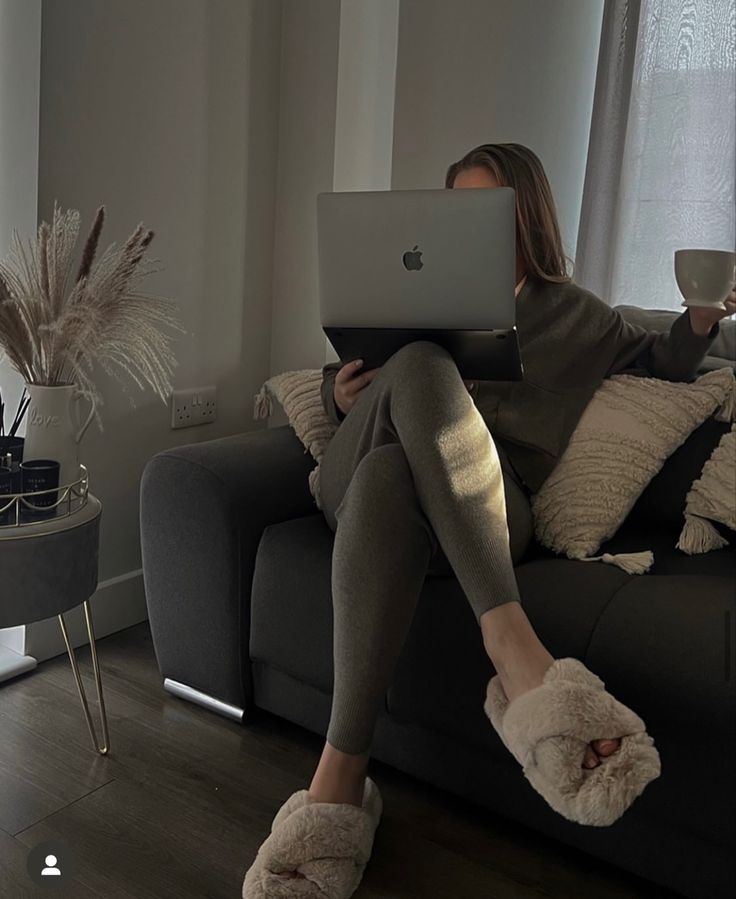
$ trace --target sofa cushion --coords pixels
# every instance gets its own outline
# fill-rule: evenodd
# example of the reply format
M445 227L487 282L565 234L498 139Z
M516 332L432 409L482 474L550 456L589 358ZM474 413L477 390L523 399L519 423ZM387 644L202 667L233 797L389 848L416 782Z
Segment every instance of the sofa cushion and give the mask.
M486 685L495 671L482 645L480 630L456 577L426 580L388 695L388 710L394 716L417 723L500 755L506 753L483 710ZM554 656L583 656L600 615L612 596L630 577L614 566L585 564L565 559L526 562L515 569L524 608L540 638Z
M267 526L264 531L256 558L251 596L250 657L267 663L320 689L331 691L333 683L331 570L334 536L321 513ZM602 602L630 576L612 566L576 563L555 559L556 568L554 577L569 577L563 592L571 591L576 597L560 627L567 645L574 651L583 651ZM444 628L455 632L460 643L468 649L467 664L482 672L489 664L478 638L478 627L469 604L455 576L428 576L425 582L417 614L421 623L423 608L435 609L447 615L437 635L442 636Z
M251 599L250 658L262 660L322 690L333 690L331 570L333 535L320 513L268 526L264 531L256 558ZM549 550L534 543L523 564L515 568L520 586L528 585L529 599L522 590L523 601L532 603L530 614L541 620L553 610L546 633L564 655L584 652L593 622L612 593L629 580L645 580L655 575L680 575L697 583L697 575L736 579L736 534L723 529L732 544L720 550L688 556L675 548L678 530L651 529L645 522L628 522L603 548L604 552L631 552L645 544L654 552L654 565L646 575L628 575L616 567L598 562L586 563L560 558ZM427 576L416 614L419 625L429 614L428 639L436 630L437 640L447 633L467 647L471 647L478 630L466 599L455 576ZM488 664L480 646L474 658L472 648L460 663L473 672L484 671ZM536 572L551 585L545 595L536 583ZM559 608L566 611L555 628Z
M630 512L627 521L639 521L673 530L682 528L686 496L692 485L700 476L704 466L714 451L723 435L730 430L731 424L710 417L691 433L681 446L670 455L660 470L649 483Z
M616 532L647 485L661 469L667 459L697 427L714 414L730 421L736 388L733 369L725 368L702 375L692 383L674 382L658 378L619 374L604 380L587 406L554 470L531 500L536 540L573 559L583 559L598 553L601 543Z
M734 728L734 698L733 645L729 631L736 616L736 600L732 578L716 576L684 577L677 575L631 577L606 606L597 622L583 661L605 681L607 677L615 678L621 701L631 705L653 729L649 732L656 738L657 726L669 731L684 727L690 732L729 734Z

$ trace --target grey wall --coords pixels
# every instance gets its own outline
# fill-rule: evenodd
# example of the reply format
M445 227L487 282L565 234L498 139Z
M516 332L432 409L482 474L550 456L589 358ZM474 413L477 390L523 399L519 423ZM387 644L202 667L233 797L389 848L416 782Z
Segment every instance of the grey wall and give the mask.
M103 500L99 577L138 620L145 614L140 571L138 484L145 462L156 452L168 446L205 440L262 426L252 420L252 397L268 373L269 366L281 4L270 0L104 0L47 0L43 3L38 217L49 219L55 202L81 210L84 230L91 224L97 205L106 204L108 218L102 244L124 241L140 220L157 233L150 250L164 270L149 278L146 289L176 298L188 334L176 336L174 345L180 364L174 375L174 387L218 385L218 422L197 428L171 431L169 408L149 389L144 393L127 380L127 393L102 371L96 372L104 395L103 434L93 425L83 439L80 456L90 469L92 491ZM127 590L120 587L120 578L131 580Z
M446 167L474 146L488 142L517 142L528 146L541 158L556 199L565 249L573 260L580 212L602 16L603 0L429 0L401 0L394 132L393 189L443 188Z

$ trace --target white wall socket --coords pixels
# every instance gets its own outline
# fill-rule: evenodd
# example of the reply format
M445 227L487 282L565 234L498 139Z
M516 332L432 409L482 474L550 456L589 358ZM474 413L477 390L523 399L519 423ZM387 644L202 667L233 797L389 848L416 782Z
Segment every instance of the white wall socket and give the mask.
M174 390L171 396L172 415L171 420L171 428L175 429L195 426L215 421L217 410L215 385L205 387Z

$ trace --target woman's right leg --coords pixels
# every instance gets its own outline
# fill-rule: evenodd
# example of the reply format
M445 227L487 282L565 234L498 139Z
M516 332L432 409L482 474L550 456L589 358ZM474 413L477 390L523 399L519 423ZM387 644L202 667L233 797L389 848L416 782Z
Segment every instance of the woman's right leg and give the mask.
M464 499L457 477L465 478L471 465L456 475L459 453L463 453L462 436L437 450L437 432L450 427L458 417L471 418L471 429L483 444L475 450L484 473L491 469L493 500L475 499L483 518L476 523L482 542L501 553L509 554L509 535L514 555L507 567L519 559L532 536L531 512L503 453L494 454L492 442L451 360L436 344L420 347L405 347L387 362L385 368L363 394L328 446L320 468L322 508L329 526L336 533L332 570L335 678L331 718L324 750L309 792L323 801L350 801L359 805L370 743L383 696L390 682L411 622L430 559L437 559L441 570L450 565L418 498L416 480L436 481L435 494L448 494L447 513L460 518L471 499ZM508 596L509 579L502 566L488 565L482 588L474 592L476 615L519 594L511 571L512 597ZM507 515L503 495L511 490L514 533L500 517ZM453 545L465 529L473 542L474 531L462 522L452 533ZM413 449L413 469L400 438ZM425 378L425 386L417 390L418 378ZM490 450L490 465L482 464ZM500 454L504 473L497 465Z
M430 526L418 502L406 456L400 443L387 443L369 450L361 459L337 508L326 506L326 514L335 531L332 565L334 685L331 714L323 754L310 786L310 795L320 801L361 803L371 741L385 693L388 689L412 620L434 545Z

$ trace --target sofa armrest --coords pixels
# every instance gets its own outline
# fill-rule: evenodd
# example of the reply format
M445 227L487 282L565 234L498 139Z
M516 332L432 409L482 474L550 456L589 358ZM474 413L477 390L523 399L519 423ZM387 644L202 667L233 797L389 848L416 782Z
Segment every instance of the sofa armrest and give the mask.
M308 475L315 464L288 424L163 450L150 459L143 470L140 487L140 522L142 561L145 592L155 652L161 675L238 709L246 710L253 696L249 658L250 594L255 558L263 530L267 525L315 513L318 509L309 490Z

